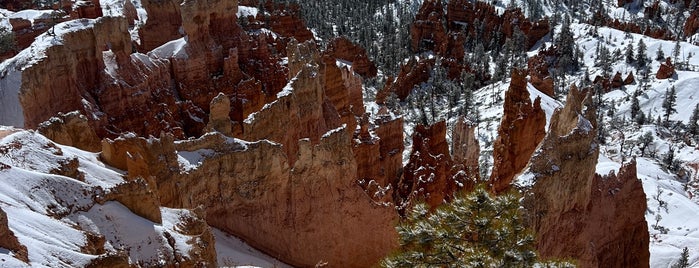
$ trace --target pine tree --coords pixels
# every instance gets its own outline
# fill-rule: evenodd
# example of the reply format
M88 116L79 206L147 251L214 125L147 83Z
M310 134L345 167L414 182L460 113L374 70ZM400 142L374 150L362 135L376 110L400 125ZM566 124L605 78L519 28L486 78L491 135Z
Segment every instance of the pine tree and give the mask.
M634 118L635 122L639 125L641 125L645 124L646 120L646 115L642 112L641 112Z
M681 52L681 46L679 38L675 43L675 45L673 48L673 61L676 65L679 61L679 57Z
M679 259L678 260L673 266L672 264L672 268L688 268L689 266L689 252L687 247L684 247Z
M636 59L633 49L634 49L632 42L631 44L630 42L626 48L625 55L626 63L630 64L634 62Z
M636 57L637 55L636 59L637 65L641 68L646 67L647 63L646 50L648 49L642 39L640 39L637 46L638 51Z
M662 107L665 111L665 115L664 113L665 119L664 124L666 127L669 126L669 119L670 115L676 113L676 107L675 109L676 101L676 96L675 87L673 86L666 90L665 98L662 104Z
M641 108L639 102L638 97L634 94L632 99L631 112L631 116L632 118L636 118L638 115Z
M430 213L430 209L424 204L416 204L404 221L396 228L399 235L400 248L395 254L382 261L381 266L386 267L530 267L538 263L534 246L535 241L532 232L524 227L518 194L513 192L493 197L482 184L472 192L464 196L457 195L451 203L440 206Z
M570 23L568 18L566 18L563 23L561 27L561 31L555 41L556 50L558 54L558 62L557 67L566 72L578 71L579 63L576 54L575 43L574 36L570 28Z
M641 155L642 157L645 156L645 151L652 142L653 142L654 138L651 132L645 132L639 139L638 144L640 152L641 150Z
M663 46L658 46L658 50L656 52L656 59L657 61L661 61L665 60L664 50L663 52L662 47Z
M689 126L689 131L691 134L697 136L695 135L699 134L699 104L697 104L694 109L693 112L693 113L690 119Z
M674 153L674 148L671 146L668 151L664 156L662 160L663 163L665 167L666 168L671 171L676 171L678 166L675 160Z
M15 49L15 44L14 33L10 30L4 27L0 27L0 54L3 54L7 52Z

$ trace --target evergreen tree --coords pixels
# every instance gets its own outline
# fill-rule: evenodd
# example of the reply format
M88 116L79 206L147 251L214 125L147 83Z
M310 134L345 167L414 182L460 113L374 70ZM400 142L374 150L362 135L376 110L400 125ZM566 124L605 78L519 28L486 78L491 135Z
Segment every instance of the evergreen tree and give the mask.
M689 266L689 252L687 247L684 247L679 259L673 266L672 264L672 268L688 268Z
M646 115L642 112L641 112L634 118L635 122L639 125L641 125L645 124L646 120Z
M603 76L606 77L610 74L612 70L611 63L611 56L609 51L607 47L603 45L600 47L599 54L595 66L600 67L602 67L601 68L603 72Z
M661 61L665 60L664 50L663 52L662 47L663 46L658 46L658 50L656 52L656 59L657 61Z
M635 55L633 51L633 44L631 43L630 42L626 48L625 55L626 63L630 63L629 64L633 63L636 59Z
M648 147L654 140L654 138L651 132L646 132L639 138L638 145L640 152L641 150L641 155L642 157L645 156L645 152Z
M673 48L673 61L676 65L679 61L679 57L681 52L681 46L679 38L677 41L676 39L675 45Z
M666 127L669 126L669 116L672 114L676 113L676 96L675 87L673 86L666 90L665 98L662 104L662 107L665 111L665 124L664 124Z
M640 39L637 46L638 51L636 57L637 55L636 59L637 65L641 68L646 67L647 63L646 50L648 49L642 39Z
M691 134L697 136L695 135L699 134L699 104L697 104L694 109L693 112L693 113L690 119L689 126L689 131Z
M666 154L664 155L662 160L663 164L668 170L673 171L677 171L678 166L679 168L679 162L678 164L675 160L674 153L674 148L671 146Z
M393 255L382 261L381 266L386 267L530 267L538 263L534 245L535 241L532 232L524 227L518 195L514 192L494 197L481 184L472 192L464 196L457 195L451 203L440 206L430 213L430 209L424 204L416 204L404 221L396 228L399 235L400 249Z
M639 114L639 112L641 108L639 102L638 97L634 94L632 98L631 112L631 116L632 118L636 118ZM641 112L640 114L642 114Z
M568 18L566 18L563 23L561 27L561 31L555 41L556 50L558 54L558 60L557 67L566 72L578 71L579 64L578 59L576 53L574 36L570 28L570 23Z
M15 44L14 33L10 30L4 27L0 27L0 54L3 54L7 52L15 49Z

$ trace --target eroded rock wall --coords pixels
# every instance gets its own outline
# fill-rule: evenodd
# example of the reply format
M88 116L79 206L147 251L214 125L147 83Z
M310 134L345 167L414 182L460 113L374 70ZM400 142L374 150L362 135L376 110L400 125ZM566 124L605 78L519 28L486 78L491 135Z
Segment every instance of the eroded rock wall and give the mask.
M617 175L601 176L595 173L599 152L599 148L596 141L596 130L595 111L591 104L591 98L587 91L580 91L572 87L564 108L556 111L551 120L550 131L542 142L529 163L529 171L534 175L534 183L530 189L526 189L524 205L527 210L529 223L537 233L537 249L543 258L574 258L580 267L599 267L603 266L626 267L649 267L649 253L648 249L649 237L645 220L646 200L641 183L636 176L635 162L623 166Z
M524 169L532 155L532 154L546 134L545 130L546 118L544 111L540 108L540 97L532 103L528 93L526 75L517 70L513 70L511 82L505 97L503 118L498 129L498 137L493 146L493 155L494 163L490 181L492 189L496 194L508 190L514 176Z

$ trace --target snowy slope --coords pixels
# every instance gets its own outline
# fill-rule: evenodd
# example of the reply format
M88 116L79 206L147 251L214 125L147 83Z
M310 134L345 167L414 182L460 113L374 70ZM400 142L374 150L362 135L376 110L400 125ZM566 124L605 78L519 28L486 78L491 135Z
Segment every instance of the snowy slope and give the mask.
M693 163L699 163L699 152L695 144L687 144L683 139L676 137L670 129L653 124L640 126L629 122L621 126L616 126L601 148L597 172L604 175L610 171L617 171L624 159L637 156L638 177L642 181L648 204L646 217L651 237L651 267L669 267L677 261L684 247L689 247L690 267L699 267L699 228L699 200L686 186L688 180L697 180L697 171L688 166ZM677 113L671 115L670 120L688 123L695 105L699 104L699 71L677 71L677 75L669 79L659 80L655 78L655 74L662 62L655 60L658 49L662 50L666 57L671 57L675 42L660 40L637 34L628 34L622 31L603 27L597 28L596 35L589 35L594 31L594 27L586 24L573 24L571 28L576 36L577 43L583 54L584 69L589 73L591 78L602 74L601 68L595 66L597 45L606 46L611 51L618 49L622 52L622 57L612 64L612 75L619 71L624 78L629 72L633 72L636 78L636 82L605 94L604 101L608 106L601 109L606 113L611 105L615 103L615 112L613 116L605 115L603 126L608 127L614 118L625 118L630 122L631 112L631 96L637 89L642 93L639 100L642 112L652 114L653 120L663 112L662 104L665 98L666 90L674 86L677 93ZM641 85L639 71L635 64L628 64L624 61L623 53L630 42L636 51L639 40L643 40L647 47L646 56L650 60L648 86L644 89ZM699 47L686 42L680 42L681 52L678 60L694 66L699 66L699 57L688 57L699 53ZM672 148L684 172L671 173L660 161ZM646 132L651 133L653 140L642 158L637 142ZM582 72L566 77L570 81L579 83L583 79Z
M197 216L189 210L161 208L162 224L152 222L135 214L119 202L109 201L100 204L95 201L119 184L124 182L123 171L104 165L97 154L54 143L35 132L0 126L0 163L9 168L0 168L0 208L8 215L8 224L21 244L27 247L29 260L28 264L13 257L13 253L0 247L0 267L83 267L99 256L85 253L89 235L96 234L104 236L105 240L104 248L107 254L125 253L130 263L146 266L158 266L174 260L175 256L188 256L193 244L199 238L187 235L180 229L185 219ZM287 267L282 263L251 248L243 242L220 231L214 229L218 259L221 265L244 265L248 267ZM66 172L71 163L77 163L78 175L72 174L75 178L58 175Z

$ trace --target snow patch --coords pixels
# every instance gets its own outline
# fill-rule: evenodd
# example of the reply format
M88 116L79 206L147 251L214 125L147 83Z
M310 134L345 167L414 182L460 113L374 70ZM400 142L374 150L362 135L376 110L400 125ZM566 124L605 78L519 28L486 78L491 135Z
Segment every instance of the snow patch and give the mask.
M181 59L187 59L189 56L186 51L186 47L187 43L185 37L183 37L178 39L170 41L156 48L147 54L150 56L164 59L176 58Z

